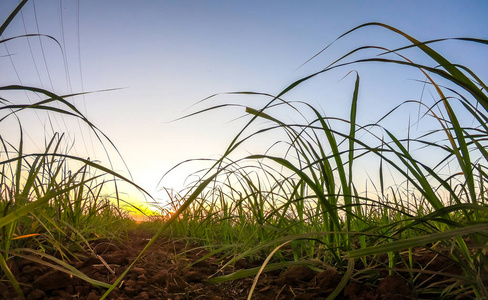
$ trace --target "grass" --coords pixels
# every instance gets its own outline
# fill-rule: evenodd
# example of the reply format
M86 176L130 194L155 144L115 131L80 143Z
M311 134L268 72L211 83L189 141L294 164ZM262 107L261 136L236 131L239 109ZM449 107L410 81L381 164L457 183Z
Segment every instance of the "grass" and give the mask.
M5 129L5 124L13 119L13 124L17 124L19 133L17 141L7 140L0 134L0 266L3 273L20 296L24 296L21 289L9 266L9 261L16 257L20 257L46 265L87 281L96 286L109 288L109 284L91 279L72 267L66 262L76 258L76 252L80 252L90 241L101 237L118 238L129 225L130 221L115 203L121 200L105 196L105 187L122 180L137 186L125 177L94 161L73 155L69 151L73 145L67 143L63 133L56 133L49 137L45 137L45 150L35 153L25 151L24 132L22 125L23 114L33 111L75 118L88 125L101 142L104 136L81 112L66 99L75 95L60 96L46 90L28 86L10 85L0 87L0 92L8 94L17 93L33 94L43 100L33 103L17 103L7 98L0 98L0 126ZM1 36L11 21L27 1L22 1L0 28ZM6 43L11 39L4 39L0 43ZM26 35L15 38L27 38Z
M337 39L343 39L365 27L379 27L390 31L407 41L407 46L395 49L370 44L352 50L322 69L291 84L277 95L243 92L234 94L268 98L267 104L261 107L239 106L248 121L236 135L220 159L210 161L210 167L191 175L196 179L179 193L168 192L172 202L161 211L172 211L156 222L157 232L139 256L160 236L168 233L198 241L210 249L210 254L220 257L223 268L243 258L264 261L261 267L207 279L209 284L251 276L258 280L263 272L298 265L307 265L319 271L324 264L336 267L344 277L330 297L337 296L350 280L375 282L385 269L389 274L402 274L417 294L444 297L465 296L475 298L488 298L486 275L488 268L487 252L488 234L486 188L487 174L488 99L486 84L467 67L449 61L431 47L445 39L421 42L399 30L381 23L368 23L352 29ZM75 107L65 99L76 95L59 96L47 90L25 86L0 86L2 92L12 91L36 94L42 99L36 103L15 103L7 99L0 99L1 123L11 119L18 120L18 141L6 140L0 136L0 209L0 267L19 295L23 293L9 266L9 260L19 256L43 263L107 289L104 298L118 285L130 268L111 285L88 278L67 263L83 245L100 236L118 237L117 228L129 228L127 219L113 200L103 195L105 186L122 180L139 187L129 179L96 162L72 155L62 132L46 138L45 150L38 153L26 153L22 125L22 112L39 111L78 119L89 127L99 140L110 140ZM361 114L358 105L368 99L360 99L361 76L349 68L362 64L382 64L418 70L425 87L433 93L431 104L421 100L405 100L374 123L358 124ZM348 118L329 116L307 103L283 99L304 83L343 69L352 80ZM424 266L416 266L413 257L418 250L447 256L464 272L441 284L419 280L421 273L430 274ZM419 110L419 117L407 128L405 137L384 125L399 112L413 107ZM261 152L240 156L238 151L250 143L259 143L263 140L272 141ZM401 53L408 49L416 51L430 61L430 65L413 62ZM364 184L361 165L366 161L377 163ZM0 36L27 1L23 0L0 28ZM188 117L208 111L236 108L236 104L210 106ZM486 40L462 38L457 42L487 44ZM373 50L379 55L352 58ZM283 110L294 116L285 119ZM436 153L434 159L425 153ZM412 129L423 128L421 133Z
M174 198L173 208L186 207L172 216L172 229L176 234L189 236L203 241L218 253L225 253L229 258L224 266L245 257L265 257L271 250L278 259L275 263L282 266L282 260L311 264L317 260L326 262L345 272L350 279L362 276L361 268L355 269L351 262L378 271L384 267L378 260L381 254L387 254L389 262L387 268L392 275L401 267L413 269L412 250L424 248L435 253L448 248L447 255L464 271L463 276L454 278L454 282L435 291L440 296L461 294L478 298L488 298L485 275L487 271L486 247L487 241L486 171L488 154L486 148L488 100L485 83L467 67L450 62L429 45L445 40L421 42L395 28L379 23L368 23L355 28L338 38L343 39L350 33L365 27L382 27L406 39L411 45L397 49L389 49L379 46L364 46L351 51L321 70L294 82L276 96L245 92L241 95L270 97L266 106L256 108L241 106L250 120L235 137L221 158L214 163L187 192ZM307 103L283 100L287 93L298 88L303 83L336 70L364 63L378 63L418 69L424 77L424 85L435 93L432 105L420 100L408 100L395 107L377 122L365 125L357 124L360 78L359 73L348 73L354 78L348 119L327 116ZM381 124L395 113L414 104L420 113L414 125L423 129L422 133L411 137L413 125L409 125L406 136L399 137ZM354 180L358 164L365 160L377 161L378 179L369 178L368 184L375 190L367 193ZM261 153L240 157L234 155L244 144L267 139L274 142ZM413 47L432 61L432 65L417 64L400 53ZM312 119L300 123L279 119L285 109L300 117L312 115ZM353 55L371 49L378 50L378 56L347 60ZM240 278L242 271L232 275L209 279L214 282ZM415 288L420 269L416 269L407 280ZM485 44L485 40L463 38L456 40ZM400 261L403 251L410 251L410 261ZM199 114L214 109L222 110L225 104L203 109ZM393 181L402 183L390 186L384 184L393 180L386 173L394 174ZM280 250L286 242L291 244L289 251ZM431 157L421 153L435 152L436 160ZM257 277L264 270L253 270ZM284 140L277 140L276 136L286 136ZM333 295L340 293L341 283ZM425 294L433 291L418 290ZM475 244L466 244L471 239Z

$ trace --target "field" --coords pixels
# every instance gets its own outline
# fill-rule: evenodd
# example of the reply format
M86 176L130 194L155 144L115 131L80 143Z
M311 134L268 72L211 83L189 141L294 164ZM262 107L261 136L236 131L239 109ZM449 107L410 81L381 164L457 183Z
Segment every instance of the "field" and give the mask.
M39 153L26 152L27 144L22 128L22 115L37 111L79 120L91 128L95 137L108 148L116 146L67 99L75 95L57 95L45 89L20 85L2 85L0 103L2 134L7 123L18 126L18 138L9 141L1 134L0 212L0 294L2 298L55 299L77 298L196 299L390 299L488 299L488 238L487 173L488 101L487 86L470 68L448 60L433 47L447 40L418 41L406 33L382 23L367 23L352 29L337 39L342 39L366 27L391 31L409 43L401 49L389 49L373 44L354 49L319 71L292 83L277 95L245 92L233 94L268 99L262 107L238 106L244 113L247 121L218 159L207 161L209 167L191 174L187 188L179 192L167 191L170 202L148 221L138 224L129 218L118 196L106 196L105 188L123 181L141 190L137 183L101 163L72 154L63 132L45 136L45 150ZM362 64L390 65L419 71L419 80L430 93L430 99L406 99L401 103L394 103L387 114L370 124L359 124L361 76L354 68ZM348 117L331 116L305 102L284 99L302 85L341 68L351 82ZM207 107L180 120L189 123L194 115L237 108L234 103ZM264 151L241 156L241 147L266 140L269 144ZM22 94L37 95L40 101L18 103L7 97ZM22 1L0 28L1 35L26 1ZM460 38L451 41L486 46L487 40ZM398 122L398 116L405 116L406 130L389 127ZM413 51L422 58L417 63L403 53ZM411 118L408 113L413 107L417 115ZM368 165L367 175L362 171Z

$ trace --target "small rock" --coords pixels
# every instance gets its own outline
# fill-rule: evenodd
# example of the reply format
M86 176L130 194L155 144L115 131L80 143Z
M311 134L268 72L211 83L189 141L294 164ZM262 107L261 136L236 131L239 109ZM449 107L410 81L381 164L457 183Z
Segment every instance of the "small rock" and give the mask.
M155 275L154 275L151 279L152 282L161 284L165 284L168 278L168 270L164 269L160 271Z
M62 272L56 270L52 270L37 278L33 283L34 289L41 289L44 291L48 291L61 289L65 289L69 285L71 280L68 275Z
M132 272L136 273L138 275L142 275L146 274L146 270L143 268L137 267L133 267L132 270Z
M125 288L124 286L124 291L128 296L133 297L137 294L137 290L136 289L132 287L126 286Z
M90 292L86 299L89 300L98 300L100 297L95 290L94 290Z
M28 300L34 300L43 299L47 297L44 291L37 289L36 289L29 293L29 295L25 298Z
M341 281L341 277L340 275L336 269L331 267L328 267L327 269L318 274L317 273L316 279L317 285L320 289L321 291L326 292L331 289L336 287L339 283Z
M136 285L136 281L131 279L130 279L126 281L125 280L124 285L126 287L132 287Z
M148 280L146 276L143 274L137 277L138 281L142 281L146 282Z
M303 266L295 266L291 268L282 273L279 279L279 281L285 284L294 285L301 282L307 282L314 278L315 274L310 268Z
M246 261L245 259L241 259L239 260L235 263L235 267L239 269L244 269L248 268L249 263L248 265L247 259Z
M390 275L382 279L378 286L377 291L381 299L398 300L411 298L411 291L404 278L399 275Z
M102 256L106 263L109 264L126 265L130 262L129 261L127 257L127 254L122 252L116 252L111 254Z
M201 282L204 278L205 277L201 272L193 271L188 271L184 273L187 282Z
M30 273L33 269L32 265L27 265L23 267L22 272L22 273L27 274L25 273Z

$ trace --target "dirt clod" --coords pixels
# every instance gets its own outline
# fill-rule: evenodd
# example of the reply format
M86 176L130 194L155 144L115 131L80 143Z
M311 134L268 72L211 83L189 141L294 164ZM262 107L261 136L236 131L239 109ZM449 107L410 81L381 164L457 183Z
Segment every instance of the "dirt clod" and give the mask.
M382 279L379 284L377 291L379 295L380 299L400 300L405 299L411 299L411 291L404 279L398 275L389 275Z
M26 298L28 300L33 300L44 299L46 297L46 293L44 291L37 289L36 289L31 292L30 292Z
M333 289L338 285L341 280L341 277L339 273L335 268L329 267L327 269L317 275L316 278L317 285L322 292L332 292Z
M295 285L299 283L306 282L308 282L315 277L315 272L310 269L310 268L303 266L295 266L283 272L278 280L278 282L282 283L283 284Z
M48 291L55 290L64 289L71 284L71 279L68 274L55 270L51 270L46 273L38 277L34 281L32 285L36 289L44 291Z
M213 300L246 299L253 283L254 276L217 284L205 284L205 280L217 274L222 275L229 274L235 271L259 267L263 262L240 259L235 264L222 270L222 261L216 258L212 258L196 263L200 259L209 254L197 245L190 245L186 242L162 237L155 242L127 274L121 283L111 293L107 299L208 299ZM335 268L323 264L318 267L324 271L318 272L306 266L294 266L284 271L278 270L262 273L253 294L254 300L286 299L309 300L327 298L336 288L342 279L341 273ZM24 259L8 262L16 271L26 299L32 300L85 299L92 300L99 299L105 292L80 279ZM152 235L147 232L131 232L127 241L120 243L105 240L93 242L91 246L102 259L90 252L82 253L82 262L73 262L73 266L90 277L99 281L113 284L145 246ZM398 275L386 276L382 277L367 277L351 279L339 295L338 299L362 300L397 299L415 299L416 295L411 289L404 278ZM14 299L18 296L7 281L0 281L0 299ZM454 272L451 266L440 260L442 265L435 264L432 256L419 256L416 263L421 263L423 259L428 261L433 270L443 270L447 267Z

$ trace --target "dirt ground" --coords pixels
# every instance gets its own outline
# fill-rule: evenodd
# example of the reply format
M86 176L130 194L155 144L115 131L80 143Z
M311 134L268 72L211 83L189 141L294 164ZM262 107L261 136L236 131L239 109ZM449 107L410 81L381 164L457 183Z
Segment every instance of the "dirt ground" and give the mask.
M184 242L162 237L155 243L130 271L118 288L109 295L108 299L246 299L253 282L254 276L218 284L205 284L205 280L215 274L229 274L236 270L260 266L260 262L239 261L233 266L220 270L221 262L215 258L206 259L187 268L189 263L194 262L209 252L202 250L184 251L193 248ZM305 266L296 266L285 271L279 270L262 274L253 295L253 299L325 299L334 289L341 280L341 276L338 271L330 267L321 272L316 272ZM72 278L64 273L26 260L19 259L9 263L12 271L21 284L26 298L30 300L43 299L99 299L104 292L77 278ZM108 283L113 283L117 278L135 258L152 236L146 231L137 230L130 233L127 241L116 243L106 240L98 240L92 244L93 249L100 255L110 268L106 267L98 257L88 255L80 262L74 262L73 266L90 277ZM400 299L437 298L438 296L419 295L410 288L402 276L385 274L375 280L361 280L361 276L357 276L347 284L337 299ZM431 271L438 271L456 273L461 272L446 261L436 259L435 265L431 261L433 256L426 254L418 257L418 263L429 265ZM0 283L0 296L4 299L15 299L16 295L5 278ZM425 275L428 282L432 282L431 275ZM445 280L440 275L437 281ZM370 278L366 272L363 277Z

